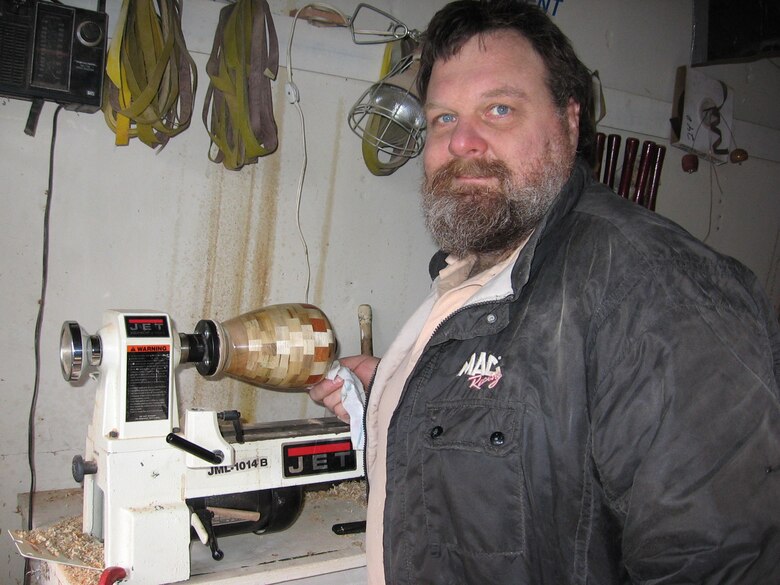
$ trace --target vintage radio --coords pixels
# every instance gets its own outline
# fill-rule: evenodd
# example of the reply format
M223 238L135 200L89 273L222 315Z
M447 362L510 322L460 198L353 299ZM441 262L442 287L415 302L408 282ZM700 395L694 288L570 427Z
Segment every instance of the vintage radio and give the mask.
M34 101L51 101L61 104L67 109L85 112L94 112L100 109L106 53L108 19L104 11L97 12L39 0L0 0L0 95Z

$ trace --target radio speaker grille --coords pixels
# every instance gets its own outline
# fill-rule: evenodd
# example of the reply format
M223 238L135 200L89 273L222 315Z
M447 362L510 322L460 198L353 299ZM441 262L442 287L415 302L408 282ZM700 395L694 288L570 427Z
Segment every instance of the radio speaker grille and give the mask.
M30 29L26 26L11 22L0 22L0 83L22 87L26 86L26 76L28 60L27 48L29 44Z

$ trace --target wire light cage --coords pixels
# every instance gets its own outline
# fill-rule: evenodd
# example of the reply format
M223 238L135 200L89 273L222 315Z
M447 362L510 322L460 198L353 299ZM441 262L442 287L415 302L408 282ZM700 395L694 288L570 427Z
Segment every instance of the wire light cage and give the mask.
M381 80L371 86L360 96L351 110L348 117L349 127L362 139L364 161L371 172L376 175L388 175L421 152L424 144L426 123L422 105L414 89L419 63L419 53L413 52L402 56Z

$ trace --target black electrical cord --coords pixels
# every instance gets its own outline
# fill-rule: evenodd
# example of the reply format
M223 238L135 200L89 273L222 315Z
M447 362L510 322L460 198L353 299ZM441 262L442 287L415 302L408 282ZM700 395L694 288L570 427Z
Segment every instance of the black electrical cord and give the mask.
M27 530L33 530L34 495L36 491L35 449L35 415L40 384L40 351L41 331L44 312L48 277L49 235L49 224L50 212L53 190L53 171L58 117L63 105L58 105L53 116L49 161L48 180L43 225L43 243L41 289L34 336L35 368L35 379L28 421L28 460L31 479L29 493ZM31 576L29 559L25 558L24 584L29 585Z

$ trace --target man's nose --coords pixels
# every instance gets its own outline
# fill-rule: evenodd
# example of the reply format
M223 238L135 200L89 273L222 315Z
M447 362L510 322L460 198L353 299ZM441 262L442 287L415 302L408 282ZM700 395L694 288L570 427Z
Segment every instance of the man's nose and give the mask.
M468 121L461 118L458 122L450 137L449 148L450 153L454 156L465 158L469 158L481 156L485 153L488 148L488 143L475 125Z

